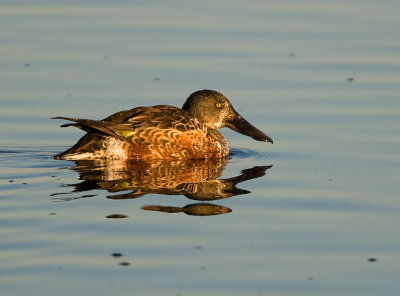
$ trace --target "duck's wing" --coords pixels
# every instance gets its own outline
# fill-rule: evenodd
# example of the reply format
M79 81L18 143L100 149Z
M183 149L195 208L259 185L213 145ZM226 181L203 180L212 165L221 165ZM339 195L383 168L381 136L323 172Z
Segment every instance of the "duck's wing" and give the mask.
M190 116L186 111L179 108L166 105L156 105L158 106L146 107L140 107L129 110L118 112L104 119L103 122L111 122L121 124L135 130L143 130L148 128L162 130L166 129L175 130L182 132L187 132L191 130L204 130L205 126L196 119Z
M117 112L102 120L95 120L75 118L65 117L55 117L52 119L62 119L75 122L61 125L61 127L73 126L81 129L89 133L95 131L112 136L118 139L123 140L131 136L139 129L153 128L164 129L175 129L183 131L187 131L194 128L197 128L198 121L189 117L184 110L175 107L164 105L156 105L158 106L146 107L139 107L129 110Z
M52 119L61 119L71 121L76 123L69 123L60 126L63 127L73 126L79 128L87 132L98 131L105 134L109 135L118 139L123 140L126 138L127 133L130 133L134 131L134 128L128 126L123 124L101 121L103 120L95 120L75 118L63 117L55 117Z
M155 105L157 106L145 107L138 107L130 110L122 111L116 113L104 119L103 121L123 124L129 126L133 128L146 127L172 128L174 123L181 121L187 120L192 118L183 110L176 107L165 105Z

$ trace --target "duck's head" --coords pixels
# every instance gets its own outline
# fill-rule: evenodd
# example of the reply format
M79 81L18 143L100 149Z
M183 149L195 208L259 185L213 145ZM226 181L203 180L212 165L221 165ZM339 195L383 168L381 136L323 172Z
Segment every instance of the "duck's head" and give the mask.
M229 100L219 92L211 90L201 90L193 93L187 99L182 108L195 117L209 128L217 129L227 127L235 131L250 137L258 141L270 142L273 143L272 139L252 125L239 114L233 107Z

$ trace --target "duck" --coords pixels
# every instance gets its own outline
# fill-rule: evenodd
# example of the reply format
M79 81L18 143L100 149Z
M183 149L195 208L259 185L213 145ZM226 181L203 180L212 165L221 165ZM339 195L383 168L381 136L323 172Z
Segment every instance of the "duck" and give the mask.
M114 113L103 120L95 120L57 116L51 119L60 119L70 121L60 127L73 126L87 133L72 147L54 156L53 159L77 160L88 159L132 159L148 161L153 159L174 160L204 159L223 158L228 157L230 151L226 138L217 130L226 127L259 141L273 143L271 138L251 124L236 111L229 100L218 91L204 89L191 93L181 108L167 105L159 105L144 107L139 107Z

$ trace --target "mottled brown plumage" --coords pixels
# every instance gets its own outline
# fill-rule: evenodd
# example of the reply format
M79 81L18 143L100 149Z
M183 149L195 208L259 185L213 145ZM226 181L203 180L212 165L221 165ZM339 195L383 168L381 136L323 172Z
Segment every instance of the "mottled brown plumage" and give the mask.
M165 105L160 105L149 107L140 107L129 110L118 112L102 120L93 120L63 117L55 117L75 122L62 125L62 127L75 126L87 132L73 147L55 156L53 158L74 160L81 159L128 159L133 158L146 160L157 159L171 160L176 159L198 159L221 158L226 157L229 153L229 147L223 135L217 131L217 128L228 127L236 131L252 137L257 140L262 141L273 142L270 138L250 124L235 111L228 99L218 92L209 90L203 90L196 92L189 96L182 109Z

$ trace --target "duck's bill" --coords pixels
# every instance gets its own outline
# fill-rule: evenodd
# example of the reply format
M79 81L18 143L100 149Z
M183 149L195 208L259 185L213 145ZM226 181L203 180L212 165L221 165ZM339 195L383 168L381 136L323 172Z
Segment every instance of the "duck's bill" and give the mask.
M264 133L255 127L237 113L236 112L234 119L231 121L227 123L227 128L228 127L237 132L250 137L258 141L261 141L273 143L273 140L268 136Z

